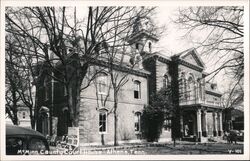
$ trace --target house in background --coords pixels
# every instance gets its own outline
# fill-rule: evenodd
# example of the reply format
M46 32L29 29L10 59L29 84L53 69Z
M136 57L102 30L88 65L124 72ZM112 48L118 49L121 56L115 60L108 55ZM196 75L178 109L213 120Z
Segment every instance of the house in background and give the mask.
M178 121L173 122L171 117L167 117L164 123L176 128L179 136L183 139L199 141L205 141L210 136L215 137L222 136L222 116L221 95L216 84L206 82L205 65L195 49L190 49L170 57L164 55L168 53L160 53L156 52L154 47L158 40L158 38L148 32L142 23L136 23L135 30L128 41L131 45L130 50L138 53L135 57L143 58L143 62L132 69L123 66L115 65L115 70L119 73L128 73L128 82L123 86L119 95L118 110L118 138L119 142L142 142L141 131L141 117L144 106L150 103L150 95L167 86L171 86L174 100L173 104L176 109ZM80 146L91 145L112 144L114 140L114 119L112 111L114 99L112 94L112 90L105 103L103 102L108 93L108 85L110 82L110 75L105 70L99 74L90 86L81 92L78 126L79 125ZM38 102L36 112L38 117L37 124L37 130L45 134L54 134L61 136L68 133L69 121L69 110L67 106L65 89L64 85L50 78L46 73L51 72L42 67L37 87L37 94ZM163 128L159 141L171 141L173 134L172 128ZM101 66L105 69L105 60L93 62L88 71L92 71ZM127 61L133 56L128 54ZM84 79L82 83L83 85L88 81ZM72 88L72 93L75 93L76 89ZM60 63L57 67L60 68Z
M25 127L27 128L31 128L31 125L30 112L28 107L25 107L22 103L18 105L17 112L17 120L18 120L17 124L18 122L17 126ZM6 124L9 124L14 125L10 117L6 114L5 121Z
M18 110L17 114L19 125L17 126L28 127L26 128L31 128L30 112L28 107L22 106L21 106L17 108L19 109Z

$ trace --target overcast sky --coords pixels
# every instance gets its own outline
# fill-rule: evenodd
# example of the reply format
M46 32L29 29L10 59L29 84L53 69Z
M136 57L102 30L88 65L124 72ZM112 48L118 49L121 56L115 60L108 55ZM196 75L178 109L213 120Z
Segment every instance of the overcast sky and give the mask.
M188 37L183 37L186 31L179 29L178 25L173 23L171 19L174 19L178 12L179 6L159 6L156 11L155 20L154 20L158 26L164 25L166 26L166 31L161 37L158 43L157 42L157 47L159 47L157 50L162 54L169 56L180 53L181 52L190 48L196 47ZM226 87L228 86L228 78L224 77L223 73L220 73L213 81L214 83L218 83L219 89L222 93ZM212 71L216 69L216 66L212 60L204 57L201 57L206 66L206 70L204 71L208 72ZM86 18L88 9L82 6L78 6L77 9L77 17L81 19L85 16ZM199 33L195 35L196 36L191 39L195 39L197 40L202 38L206 33L205 31L199 31ZM198 52L199 54L199 50L197 50Z
M176 19L175 18L178 12L179 7L177 6L166 6L162 7L159 7L158 10L157 22L160 25L166 24L167 29L164 35L163 35L158 43L162 50L162 54L165 54L169 56L179 53L190 48L196 47L196 43L195 45L190 39L199 40L203 39L203 37L208 33L205 31L200 31L195 34L195 37L189 38L191 37L182 37L185 33L185 31L181 29L180 29L178 25L173 23L172 19ZM218 84L218 89L222 92L228 88L229 80L229 78L225 75L223 71L217 75L213 81L213 82ZM201 56L203 62L205 63L206 67L205 71L209 73L217 68L219 64L214 62L219 59L214 57L213 56L213 61L210 57L209 60L207 57ZM201 51L197 50L199 54L199 52Z

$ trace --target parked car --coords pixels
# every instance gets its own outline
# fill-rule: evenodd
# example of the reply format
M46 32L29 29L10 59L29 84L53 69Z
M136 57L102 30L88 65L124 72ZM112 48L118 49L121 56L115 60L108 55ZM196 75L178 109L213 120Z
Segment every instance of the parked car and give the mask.
M48 154L49 152L49 146L47 141L44 135L34 130L26 128L13 125L6 125L6 155L37 155Z
M244 132L243 131L233 130L229 130L231 131L227 132L226 137L227 135L227 139L229 143L234 143L232 142L237 143L237 141L243 141L244 139Z
M242 130L240 130L237 136L237 140L240 141L244 141L244 131Z

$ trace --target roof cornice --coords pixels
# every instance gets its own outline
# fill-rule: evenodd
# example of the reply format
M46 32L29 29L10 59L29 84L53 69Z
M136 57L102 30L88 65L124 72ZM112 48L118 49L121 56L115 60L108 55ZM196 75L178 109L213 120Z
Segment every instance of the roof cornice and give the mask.
M146 77L151 74L151 73L143 69L138 69L138 70L134 68L130 68L125 66L114 64L112 64L112 65L114 69L119 71L124 72L131 74L135 74L134 75ZM103 60L100 60L92 59L91 58L90 63L93 64L105 67L109 67L110 65L109 63Z
M203 71L203 68L192 64L185 61L181 59L178 60L179 64L180 64L195 70L201 72Z
M221 95L222 97L222 94L218 92L205 89L205 91L208 95L209 94L215 95L220 97Z

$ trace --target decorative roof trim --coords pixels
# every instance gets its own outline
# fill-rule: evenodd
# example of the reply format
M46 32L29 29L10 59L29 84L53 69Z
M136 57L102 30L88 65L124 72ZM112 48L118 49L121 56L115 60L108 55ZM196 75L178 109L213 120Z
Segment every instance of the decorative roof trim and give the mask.
M117 70L122 71L120 72L125 72L136 75L146 77L151 74L151 73L143 69L137 69L139 70L134 69L119 65L115 64L113 64L114 69ZM108 67L109 65L109 63L102 60L95 60L93 59L89 62L92 64L99 65L104 67Z
M191 54L195 59L198 63L198 64L204 68L205 66L204 62L202 60L198 54L196 50L195 48L194 51L193 49Z
M208 95L209 94L215 95L220 97L221 95L222 97L222 94L218 92L205 89L205 91Z
M156 41L160 41L159 40L156 35L152 34L153 33L148 33L147 31L143 29L144 30L142 30L139 32L131 36L128 41L129 42L131 43L132 42L136 39L142 35L145 35Z
M192 55L195 60L199 65L200 66L204 68L205 66L204 62L203 62L198 53L196 49L195 48L191 48L183 52L179 55L181 57L179 58L184 58L188 56L188 55Z
M178 62L183 65L190 68L200 72L204 71L202 70L204 69L200 67L187 62L183 60L179 59L179 61Z
M171 60L164 57L160 55L156 55L158 56L158 60L164 63L170 63L171 61Z
M183 105L179 105L182 109L182 110L186 111L184 110L200 109L204 108L208 110L223 110L223 107L221 106L207 104L201 103L195 103L197 104Z
M192 48L188 49L180 53L173 56L171 57L175 59L176 59L176 58L180 60L181 60L185 61L182 59L189 55L192 55L195 60L198 64L200 66L194 65L192 63L192 65L200 68L203 69L205 68L205 66L204 62L203 62L195 48Z

